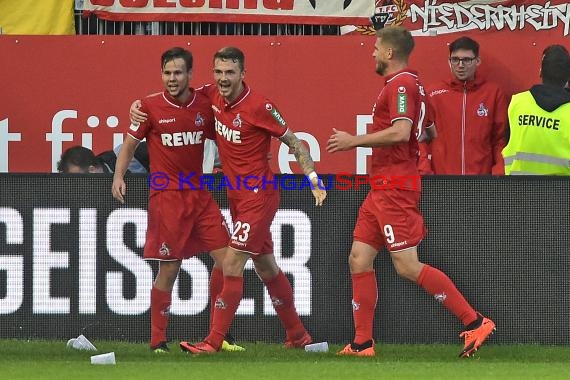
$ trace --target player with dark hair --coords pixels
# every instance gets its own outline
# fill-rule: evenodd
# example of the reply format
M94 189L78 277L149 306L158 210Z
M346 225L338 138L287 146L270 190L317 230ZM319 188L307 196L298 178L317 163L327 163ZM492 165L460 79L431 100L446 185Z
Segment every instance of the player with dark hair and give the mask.
M376 278L373 263L381 247L386 245L396 271L402 277L416 283L454 314L466 327L460 335L466 341L460 356L465 357L474 353L495 329L495 323L474 310L447 275L435 268L419 261L417 247L426 234L423 218L418 208L421 187L417 183L418 138L423 132L422 120L425 109L425 94L416 71L408 69L408 59L414 47L414 41L409 31L402 27L390 26L378 31L373 56L376 63L376 72L385 78L385 85L374 104L372 132L356 136L335 129L327 144L327 151L332 153L360 147L373 147L371 178L380 178L375 190L374 184L360 208L354 232L354 239L349 257L353 295L352 303L355 332L354 340L340 351L338 355L374 356L373 321L378 294Z
M258 276L265 284L277 314L286 332L285 348L300 348L312 342L312 338L305 328L295 308L291 284L276 262L273 252L273 244L270 227L279 206L279 190L267 159L272 137L279 139L292 150L300 166L313 185L312 191L316 201L316 205L320 206L326 197L326 192L319 187L319 180L314 170L314 163L307 149L291 130L273 102L252 90L244 81L245 73L245 57L242 51L234 47L226 47L215 53L213 61L215 85L204 86L203 90L210 98L216 121L217 142L225 175L230 183L227 192L233 224L233 231L223 267L224 277L223 289L217 298L210 332L204 341L194 344L180 342L181 349L195 354L214 353L220 350L225 335L234 318L243 294L243 273L246 262L252 258ZM138 120L145 115L137 112L136 102L131 108L131 119ZM249 178L247 185L237 186L240 179Z
M551 45L543 50L540 73L543 83L532 86L529 90L513 95L508 109L511 132L509 143L502 152L504 156L506 175L570 175L570 164L568 159L570 155L570 92L565 88L570 80L570 56L567 49L561 45Z
M274 103L251 89L244 81L245 73L245 58L242 51L234 47L226 47L215 53L213 61L216 86L206 86L205 90L211 99L216 121L217 142L225 174L234 185L238 178L252 178L246 189L227 189L233 223L233 231L224 265L224 286L217 299L213 320L209 335L203 341L196 344L181 342L181 348L194 354L215 352L220 350L223 339L233 320L243 294L243 273L246 262L251 258L254 262L257 274L266 286L277 314L286 332L285 346L292 348L303 347L313 341L306 330L295 309L291 284L275 261L270 227L279 206L279 191L277 186L264 185L263 181L270 184L274 179L267 158L272 137L278 138L291 148L304 173L309 177L314 186L313 193L317 205L321 205L327 193L318 187L318 180L311 157L307 149L289 127Z
M189 87L192 74L193 55L187 50L177 47L164 52L161 58L162 79L164 86L163 92L147 96L142 101L142 110L148 114L148 120L131 126L118 158L112 188L113 196L121 202L125 202L126 186L123 176L138 144L145 137L148 142L152 173L165 173L169 180L168 186L161 191L151 188L148 209L148 225L144 254L145 260L159 260L159 269L151 291L151 349L155 352L168 352L166 333L173 286L180 269L182 260L190 258L200 253L209 251L215 262L210 279L211 308L223 284L222 262L225 256L229 235L223 218L217 204L207 190L201 189L199 176L202 172L202 161L204 153L204 142L206 138L214 139L214 120L209 100L204 94ZM193 187L178 181L180 173L187 175L194 173L190 179Z
M507 114L508 102L503 90L498 84L491 81L479 70L482 61L479 43L468 36L462 36L450 43L448 61L452 77L427 87L428 111L426 118L436 127L438 137L432 141L420 144L420 159L419 166L422 174L450 175L482 175L489 174L500 175L504 174L504 165L501 152L506 144Z
M544 84L559 87L566 87L570 81L570 55L566 47L558 44L550 45L543 50L540 75Z
M117 153L113 150L105 151L96 156L92 150L81 146L75 146L66 150L62 155L60 160L57 164L57 170L61 173L113 173L115 169L117 157ZM133 158L129 164L128 168L128 172L133 173L148 173L150 169L149 165L147 144L142 141L136 148ZM118 145L115 149L119 152L122 145Z

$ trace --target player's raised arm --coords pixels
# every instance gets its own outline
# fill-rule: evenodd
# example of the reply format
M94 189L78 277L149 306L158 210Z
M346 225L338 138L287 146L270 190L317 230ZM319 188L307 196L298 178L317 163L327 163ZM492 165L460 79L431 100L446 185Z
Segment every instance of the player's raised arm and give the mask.
M321 206L326 197L326 192L323 188L317 175L314 168L314 162L308 150L302 142L295 135L290 129L279 139L292 150L295 157L302 169L305 175L308 176L313 186L312 192L316 200L315 205L317 206Z

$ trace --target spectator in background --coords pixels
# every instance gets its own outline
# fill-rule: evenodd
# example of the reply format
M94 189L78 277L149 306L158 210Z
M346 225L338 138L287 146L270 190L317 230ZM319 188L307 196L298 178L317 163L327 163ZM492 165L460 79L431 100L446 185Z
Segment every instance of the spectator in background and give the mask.
M509 105L508 112L511 133L509 142L503 151L505 166L505 174L510 175L524 174L537 175L570 175L570 94L565 87L570 79L570 57L567 49L561 45L550 45L543 52L540 74L543 83L532 86L529 90L514 95Z
M96 156L91 149L80 146L75 146L68 149L63 153L60 160L57 165L58 172L63 173L114 173L118 154L123 145L118 145L114 150L106 151ZM146 173L150 172L147 144L144 142L137 147L133 160L129 163L128 170L131 173Z
M420 143L420 159L419 166L421 174L460 175L504 174L504 166L501 152L505 145L507 114L507 100L502 90L497 84L488 81L476 71L481 63L478 43L469 37L460 37L449 45L449 64L452 75L451 79L427 88L428 104L427 111L428 125L434 124L438 137L430 142Z

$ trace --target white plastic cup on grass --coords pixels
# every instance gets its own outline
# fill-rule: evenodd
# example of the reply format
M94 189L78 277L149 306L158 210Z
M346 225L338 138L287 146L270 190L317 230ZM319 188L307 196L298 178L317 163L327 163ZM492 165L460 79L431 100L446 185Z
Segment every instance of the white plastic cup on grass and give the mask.
M91 356L91 364L98 365L115 365L116 363L114 351L109 353L102 354Z
M328 342L319 342L321 343L317 343L306 345L305 347L305 351L308 352L327 352L329 351Z
M95 346L83 335L79 335L72 344L72 347L76 349L83 350L88 350L95 351L97 350Z

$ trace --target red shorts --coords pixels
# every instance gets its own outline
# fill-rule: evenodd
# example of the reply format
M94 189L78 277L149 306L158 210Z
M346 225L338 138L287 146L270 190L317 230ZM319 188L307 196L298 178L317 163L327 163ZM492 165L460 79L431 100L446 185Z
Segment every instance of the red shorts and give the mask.
M233 228L229 246L237 250L245 252L254 255L273 254L273 243L270 228L279 206L280 199L278 191L260 191L244 198L229 198L230 211L232 216Z
M420 192L396 190L379 190L377 191L370 191L360 208L355 228L353 234L354 240L368 244L378 250L385 245L390 252L398 251L417 246L426 235L427 231L424 225L423 217L418 208Z
M165 190L152 193L149 199L148 210L148 224L144 254L144 259L170 261L187 259L201 253L207 252L228 246L229 235L225 221L216 203L209 192L205 190L171 191Z

